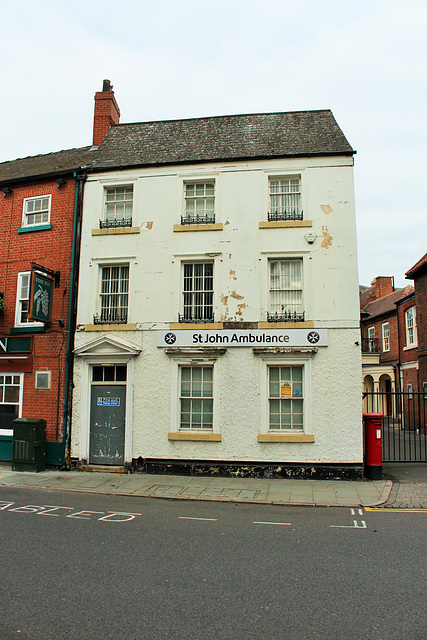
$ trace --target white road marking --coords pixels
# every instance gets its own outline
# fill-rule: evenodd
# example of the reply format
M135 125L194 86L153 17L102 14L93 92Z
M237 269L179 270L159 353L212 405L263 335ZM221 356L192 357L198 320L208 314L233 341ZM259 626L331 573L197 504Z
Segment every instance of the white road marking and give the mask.
M209 521L217 521L217 519L215 518L210 518L194 517L190 517L180 516L177 518L182 519L190 520Z
M272 525L287 526L291 526L291 523L280 522L254 521L253 524L259 524Z
M357 520L353 520L353 524L352 526L348 525L329 525L330 528L338 528L357 529L366 529L367 527L366 522L362 520L360 526L357 522Z

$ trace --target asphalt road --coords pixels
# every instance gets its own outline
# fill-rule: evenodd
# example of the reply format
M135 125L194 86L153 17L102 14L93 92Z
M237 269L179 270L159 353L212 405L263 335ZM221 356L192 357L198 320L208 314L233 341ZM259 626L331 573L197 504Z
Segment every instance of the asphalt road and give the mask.
M175 501L0 487L0 522L1 574L0 583L0 640L98 640L123 638L130 640L422 640L427 637L426 606L426 561L427 513L393 513L344 508L296 507Z

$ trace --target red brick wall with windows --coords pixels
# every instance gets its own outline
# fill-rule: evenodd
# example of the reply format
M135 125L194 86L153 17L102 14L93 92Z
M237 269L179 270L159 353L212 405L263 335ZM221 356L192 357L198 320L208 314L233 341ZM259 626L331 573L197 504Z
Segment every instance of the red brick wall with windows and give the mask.
M47 425L47 440L53 441L62 439L65 388L64 390L71 259L75 196L75 180L71 177L66 177L66 184L59 188L55 180L23 185L11 185L12 193L0 198L0 216L3 232L0 236L0 290L3 294L5 310L0 316L0 337L33 335L32 362L29 366L32 370L24 373L22 418L45 418ZM59 288L53 288L52 321L43 333L14 332L18 273L31 270L31 261L55 271L61 271ZM19 234L18 229L22 229L24 199L51 194L50 229L41 230L35 225L31 231ZM35 371L51 371L50 390L35 390ZM20 372L18 362L8 363L5 357L0 362L0 374L10 371Z
M399 355L397 327L397 319L396 315L391 316L389 315L365 321L363 328L363 337L368 338L369 327L375 327L375 337L378 341L378 345L380 350L380 362L385 363L397 361ZM389 344L390 350L385 352L383 350L383 337L382 326L385 322L389 324Z
M406 311L412 307L415 307L415 296L414 294L408 299L398 305L398 315L401 344L401 348L400 359L402 363L417 361L418 355L418 347L417 345L411 348L407 343L406 322ZM416 317L417 332L418 334L418 317ZM415 392L417 389L413 388Z
M415 298L417 313L418 352L419 364L419 379L421 390L424 382L427 382L427 269L414 280L415 292Z

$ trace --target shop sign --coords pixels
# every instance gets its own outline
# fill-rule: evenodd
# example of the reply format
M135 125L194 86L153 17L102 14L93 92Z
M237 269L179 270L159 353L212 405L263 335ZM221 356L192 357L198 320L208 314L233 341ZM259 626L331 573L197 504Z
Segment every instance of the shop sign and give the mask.
M311 347L327 346L328 342L327 329L258 329L254 330L191 330L157 331L157 347L172 347L248 347Z
M0 337L0 354L11 353L31 353L32 341L31 337Z
M53 279L39 273L33 271L31 276L30 299L29 319L40 322L46 323L50 323L51 319L51 314L52 298L54 282Z

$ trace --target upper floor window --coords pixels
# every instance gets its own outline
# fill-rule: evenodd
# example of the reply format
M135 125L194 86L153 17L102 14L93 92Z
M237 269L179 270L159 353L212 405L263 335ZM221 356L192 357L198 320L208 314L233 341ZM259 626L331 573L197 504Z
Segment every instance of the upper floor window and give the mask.
M269 322L293 322L304 321L303 296L302 267L302 259L295 259L291 260L269 260L270 277L269 296L269 310L267 317Z
M99 305L100 311L99 315L94 315L94 324L126 324L128 317L129 279L129 265L119 265L115 266L101 266L101 278L99 300Z
M185 213L181 218L181 224L211 224L215 223L215 212L214 208L215 194L215 183L213 180L206 182L189 182L185 183L185 190L184 194L185 202Z
M183 315L179 315L179 323L196 322L201 323L214 321L213 300L213 262L196 262L194 263L184 263L183 268Z
M133 197L133 185L121 186L105 188L104 219L100 221L100 228L132 227Z
M282 221L303 220L303 212L301 209L301 181L300 177L290 177L288 178L270 178L269 183L270 208L268 214L268 221Z
M390 350L390 345L389 324L388 322L382 324L382 341L383 351L386 352Z
M416 312L415 305L406 310L405 313L406 340L406 346L417 346L417 339L416 316Z
M33 197L24 199L23 208L23 214L22 227L45 224L48 224L50 220L51 200L50 194L45 196Z
M42 326L42 323L30 320L28 319L30 295L31 273L30 271L26 272L22 272L18 273L17 293L15 319L15 326L22 326L27 325Z

